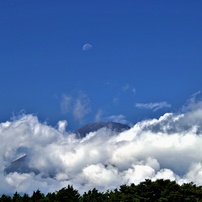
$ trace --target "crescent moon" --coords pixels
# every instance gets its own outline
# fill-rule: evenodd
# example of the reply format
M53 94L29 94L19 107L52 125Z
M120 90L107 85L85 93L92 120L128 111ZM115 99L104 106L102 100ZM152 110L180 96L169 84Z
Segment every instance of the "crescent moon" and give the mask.
M82 47L83 51L87 51L91 49L92 49L93 46L91 44L87 43L88 44L83 45L83 49Z

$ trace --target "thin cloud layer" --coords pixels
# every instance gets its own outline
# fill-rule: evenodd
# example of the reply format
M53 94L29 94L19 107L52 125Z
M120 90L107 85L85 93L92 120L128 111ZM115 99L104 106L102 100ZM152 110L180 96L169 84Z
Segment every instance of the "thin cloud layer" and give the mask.
M106 118L108 122L109 121L116 122L124 124L127 124L129 122L127 121L125 116L121 114L118 115L113 115Z
M156 102L154 103L137 103L136 102L135 107L145 109L150 109L156 111L163 108L169 108L172 106L166 102Z
M202 102L198 102L194 105L192 102L192 108L183 113L176 114L170 113L165 114L157 119L144 120L134 125L130 130L117 134L107 129L100 129L99 131L90 133L82 139L77 139L73 133L69 133L65 131L67 121L60 121L57 129L39 121L37 117L33 115L23 115L12 120L0 124L0 134L1 138L0 147L0 178L1 182L0 189L0 193L13 193L16 191L31 194L33 190L40 189L43 193L52 192L68 185L72 185L81 193L95 187L101 191L118 187L122 184L138 183L148 178L153 180L161 178L175 180L179 183L188 182L192 181L198 184L202 185L202 177L201 173L202 167ZM5 173L4 169L9 166L12 161L21 157L27 154L27 165L26 166L30 168L31 172L15 172Z

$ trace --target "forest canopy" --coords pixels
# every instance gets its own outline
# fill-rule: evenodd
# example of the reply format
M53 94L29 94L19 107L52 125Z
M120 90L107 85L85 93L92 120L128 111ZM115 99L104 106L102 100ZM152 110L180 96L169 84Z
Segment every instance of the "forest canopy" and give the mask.
M100 192L95 188L86 192L82 195L79 194L78 190L74 189L73 186L69 185L63 188L58 191L45 195L39 190L34 191L30 197L27 193L22 195L16 192L11 196L3 194L0 198L0 202L50 202L65 202L63 201L72 202L167 202L165 201L174 202L184 202L182 201L191 202L197 202L202 201L202 186L197 186L193 183L185 183L181 185L178 184L174 181L159 179L155 181L151 181L149 178L144 181L137 185L133 184L129 185L121 185L119 188L112 191Z

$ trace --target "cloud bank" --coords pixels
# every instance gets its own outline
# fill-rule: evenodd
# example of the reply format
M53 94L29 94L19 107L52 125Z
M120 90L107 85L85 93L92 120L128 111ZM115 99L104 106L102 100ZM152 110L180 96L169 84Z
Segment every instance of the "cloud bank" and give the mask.
M153 180L161 178L175 180L179 183L188 182L192 181L202 186L202 102L198 102L190 106L182 113L175 114L171 113L167 113L157 119L144 120L135 124L130 130L117 134L106 129L101 129L97 132L89 133L84 139L77 139L73 133L68 133L65 129L67 125L67 121L60 121L57 128L48 125L40 122L36 116L29 114L14 118L13 120L0 123L0 178L1 182L0 187L0 193L13 193L16 191L31 194L33 190L40 189L43 193L52 192L68 185L72 185L81 193L95 187L100 191L104 191L118 187L122 184L138 183L148 178ZM12 161L26 155L28 167L39 172L15 172L5 173L4 169L9 166Z

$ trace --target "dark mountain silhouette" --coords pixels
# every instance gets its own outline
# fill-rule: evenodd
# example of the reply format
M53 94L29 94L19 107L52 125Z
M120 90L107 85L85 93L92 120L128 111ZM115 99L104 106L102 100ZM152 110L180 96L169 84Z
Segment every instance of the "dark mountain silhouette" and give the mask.
M85 137L88 133L97 131L98 130L102 128L106 128L116 132L122 132L126 130L130 129L130 127L128 125L114 122L99 122L97 123L90 123L75 131L75 132L77 135L77 137L81 137L79 138Z

